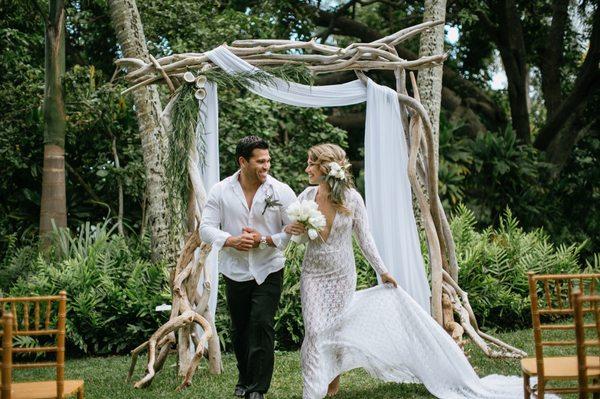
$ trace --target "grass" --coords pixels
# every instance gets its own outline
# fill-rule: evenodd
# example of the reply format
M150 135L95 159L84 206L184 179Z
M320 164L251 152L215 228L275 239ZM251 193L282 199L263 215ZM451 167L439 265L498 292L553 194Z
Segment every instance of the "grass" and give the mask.
M193 385L180 393L174 391L181 379L176 376L175 355L169 358L164 370L159 373L150 387L143 390L135 390L130 383L125 382L130 360L128 356L99 357L68 360L66 374L69 379L85 379L86 398L118 399L137 398L151 399L158 398L209 398L213 399L224 398L231 399L236 376L235 358L230 354L224 354L224 373L218 376L211 375L207 372L206 363L202 363L193 380ZM368 399L432 398L422 385L385 383L370 377L367 373L361 370L354 370L342 375L340 392L336 398L341 399ZM277 352L275 368L271 389L268 394L268 399L301 399L302 393L299 352ZM519 360L488 359L480 350L469 343L466 348L466 352L477 373L481 376L492 374L520 375ZM497 337L519 348L523 349L529 354L533 354L533 339L531 329L496 334ZM29 381L39 379L53 379L53 369L30 370L16 371L14 377L15 381ZM144 366L145 358L140 358L134 378L140 378Z

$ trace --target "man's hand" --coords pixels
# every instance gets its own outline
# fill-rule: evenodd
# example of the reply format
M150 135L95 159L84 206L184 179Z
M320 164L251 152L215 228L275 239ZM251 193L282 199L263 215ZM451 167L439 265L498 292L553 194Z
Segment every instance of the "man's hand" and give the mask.
M245 232L244 232L239 236L230 236L226 241L224 245L226 247L231 247L236 249L240 251L247 251L251 249L254 245L254 240L253 235Z
M252 236L253 242L252 248L256 248L259 246L262 235L256 230L250 227L243 227L243 230L244 234L248 234Z

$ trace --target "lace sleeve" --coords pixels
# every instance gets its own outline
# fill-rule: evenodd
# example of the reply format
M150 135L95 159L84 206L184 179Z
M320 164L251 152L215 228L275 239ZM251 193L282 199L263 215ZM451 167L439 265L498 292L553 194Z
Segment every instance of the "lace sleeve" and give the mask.
M353 232L364 255L367 260L376 272L381 275L388 272L380 256L369 228L366 208L363 199L357 191L353 190L351 195L353 199L354 205Z

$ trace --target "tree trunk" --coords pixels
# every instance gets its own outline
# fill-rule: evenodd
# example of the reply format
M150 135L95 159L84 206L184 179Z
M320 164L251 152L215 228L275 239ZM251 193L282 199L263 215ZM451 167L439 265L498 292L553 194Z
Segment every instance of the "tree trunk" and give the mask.
M44 149L40 219L40 236L44 249L48 246L48 235L52 230L52 221L58 227L67 227L64 147L65 143L65 126L66 122L62 80L65 69L65 13L63 0L49 0L49 12L45 24L45 76L44 119L45 124L44 139Z
M593 23L589 46L586 57L579 70L577 78L569 95L563 100L558 108L553 115L549 115L544 126L539 130L538 135L534 143L535 147L541 150L547 150L553 141L561 134L566 135L577 136L579 132L562 132L571 117L576 114L578 109L586 104L588 100L600 87L600 73L598 73L598 66L600 63L600 7L596 7L593 18ZM577 141L573 138L566 141L573 142Z
M499 21L496 33L496 42L507 77L510 108L513 128L519 140L524 143L531 143L528 106L527 74L526 54L523 31L516 4L512 0L496 1L492 7Z
M181 246L181 231L172 231L173 221L177 220L172 209L167 202L169 194L166 190L166 180L165 165L168 144L166 132L160 118L162 111L158 90L155 86L144 86L133 91L134 102L139 126L146 176L148 205L147 210L152 240L153 260L165 260L170 264L174 265ZM135 0L109 0L111 19L124 56L148 60L149 56L140 16Z
M122 177L120 175L117 177L118 193L118 202L117 223L118 233L123 236L124 234L123 216L124 214L124 199L123 184ZM120 162L117 149L116 138L108 128L111 138L111 147L116 170L120 170Z
M475 10L475 14L486 29L491 39L499 51L508 82L508 94L513 128L519 140L525 143L531 143L529 120L528 102L526 53L522 26L514 0L496 0L489 3L491 17L482 9ZM492 18L497 22L492 22Z
M439 166L439 122L441 105L443 66L439 65L431 68L425 68L419 71L418 80L418 85L421 102L427 111L432 125L434 137L434 145L435 163ZM432 55L444 53L444 25L442 24L420 34L420 44L419 57L431 56ZM439 20L445 20L446 12L446 0L425 0L423 22Z
M541 75L541 83L543 96L548 118L554 115L562 102L560 67L562 66L564 43L566 25L568 21L568 7L571 0L555 0L552 5L553 11L553 15L551 24L547 39L544 44L546 46L539 63Z

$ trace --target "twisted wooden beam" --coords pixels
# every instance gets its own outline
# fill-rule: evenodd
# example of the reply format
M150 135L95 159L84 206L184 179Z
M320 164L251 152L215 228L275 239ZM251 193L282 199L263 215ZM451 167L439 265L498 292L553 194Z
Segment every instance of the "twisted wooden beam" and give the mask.
M313 40L309 41L277 40L235 40L231 45L223 44L229 51L254 66L273 66L287 64L305 65L313 74L337 72L349 70L362 71L375 70L421 69L440 64L446 59L447 55L443 54L420 58L416 60L406 60L399 57L394 47L398 43L409 39L426 30L443 23L443 20L424 23L401 30L391 35L370 43L354 43L344 48L317 43ZM117 65L128 68L128 72L125 78L134 85L123 92L125 93L144 85L166 83L172 91L174 87L172 80L182 79L184 72L204 70L216 67L205 53L185 53L147 60L123 58L116 61Z

